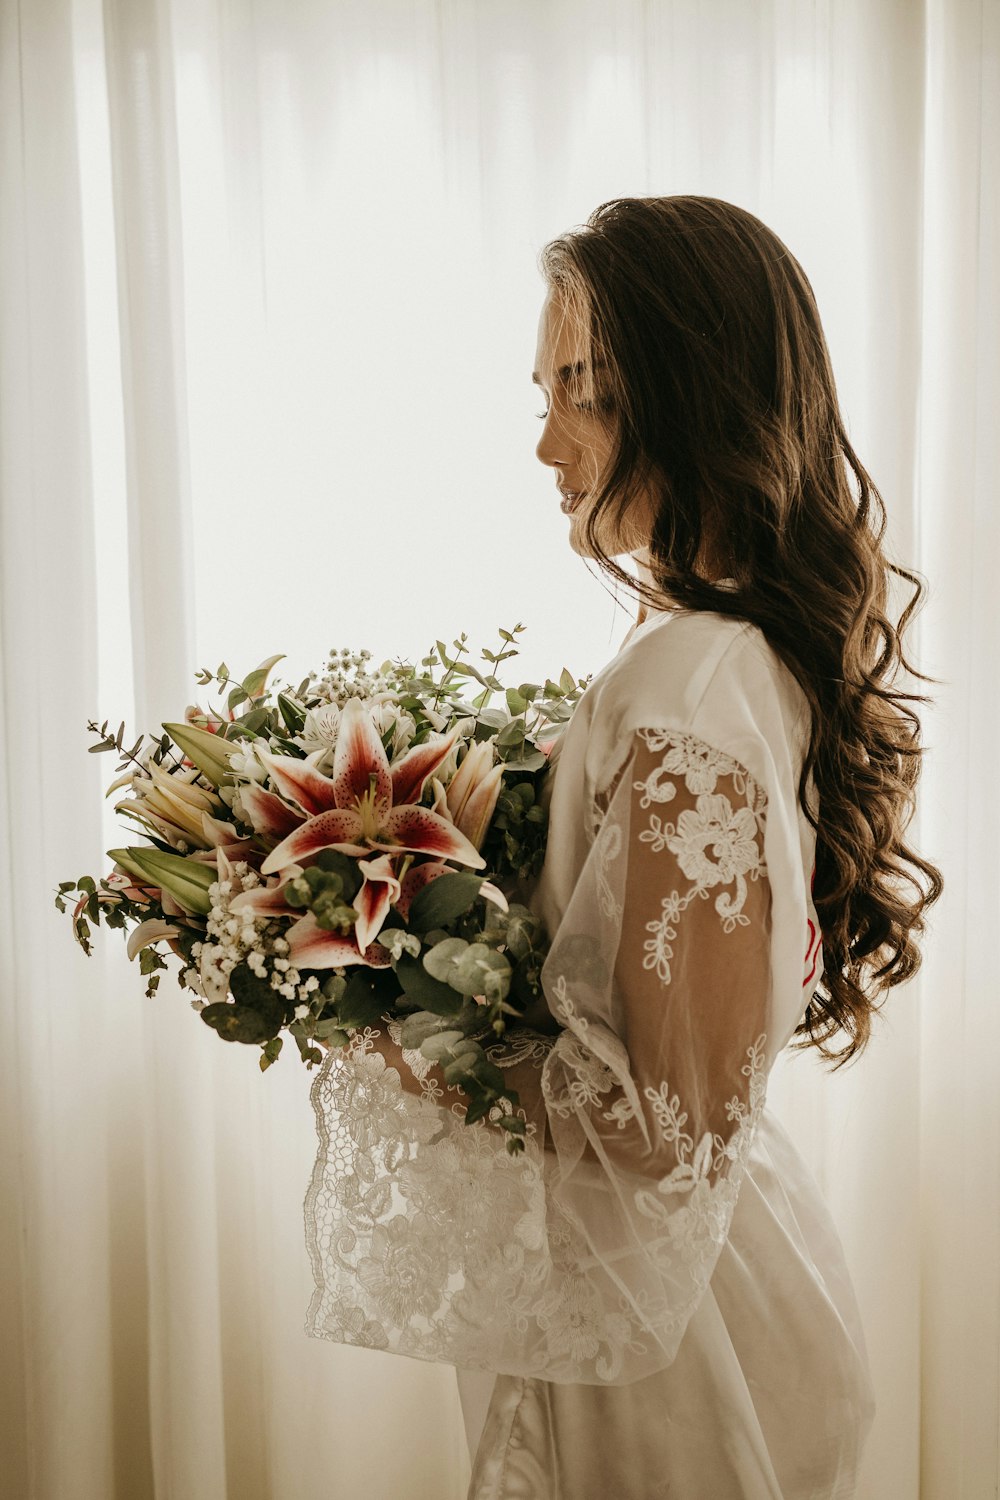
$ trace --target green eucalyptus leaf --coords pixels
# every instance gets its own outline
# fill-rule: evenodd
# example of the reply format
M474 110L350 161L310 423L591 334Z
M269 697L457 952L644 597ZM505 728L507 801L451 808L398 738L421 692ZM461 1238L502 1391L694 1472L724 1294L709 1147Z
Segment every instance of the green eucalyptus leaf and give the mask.
M505 999L510 987L511 966L506 956L482 943L474 943L466 946L465 952L455 958L448 982L463 995L484 995L488 1002Z
M419 934L440 926L448 927L471 907L478 896L485 876L456 872L439 876L429 882L416 895L409 909L409 928Z
M452 1015L460 1009L461 997L449 983L429 971L424 963L404 953L395 965L396 976L408 999L423 1009L439 1015Z
M256 975L246 963L240 963L231 970L228 977L229 987L235 1001L239 1004L265 1012L277 1010L284 1014L284 1003L268 980Z
M405 1017L401 1024L401 1046L408 1050L419 1050L426 1039L444 1030L452 1030L451 1019L431 1012L419 1011Z
M394 1003L400 992L399 980L391 967L377 969L359 965L351 976L336 1007L338 1021L342 1027L361 1027L375 1024L383 1013L393 1008Z
M486 1095L471 1100L465 1115L465 1125L471 1125L488 1115L494 1101Z
M313 1036L326 1042L333 1048L343 1047L349 1041L350 1037L347 1031L338 1026L336 1019L330 1018L313 1024L311 1031Z
M422 957L423 966L434 979L446 985L450 984L456 963L469 946L467 940L457 937L448 937L434 944Z
M223 1040L258 1045L275 1037L282 1023L283 1013L279 1008L277 1013L266 1014L261 1010L250 1006L221 1002L205 1006L199 1013L203 1021L215 1030Z
M434 1062L439 1062L449 1053L455 1044L463 1040L463 1032L454 1030L447 1030L427 1036L420 1045L420 1050L423 1056Z
M505 1084L504 1073L483 1055L472 1061L471 1068L472 1074L481 1086L499 1095L503 1095Z
M510 721L509 715L501 710L484 708L477 713L481 725L485 725L491 730L500 730L506 727Z

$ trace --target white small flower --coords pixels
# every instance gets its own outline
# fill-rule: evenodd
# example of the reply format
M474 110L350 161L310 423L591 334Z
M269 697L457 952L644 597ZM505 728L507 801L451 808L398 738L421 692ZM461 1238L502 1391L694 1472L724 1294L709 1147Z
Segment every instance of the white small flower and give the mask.
M268 773L258 756L256 751L257 741L251 741L242 748L229 756L229 764L233 773L245 780L260 784L266 781Z
M306 1018L310 1013L310 1007L306 1004L300 1004L295 1007L294 1014L294 1018L298 1020Z
M398 960L403 952L418 958L421 950L421 939L415 934L403 932L401 928L389 928L383 930L379 935L379 942L387 948L394 960Z

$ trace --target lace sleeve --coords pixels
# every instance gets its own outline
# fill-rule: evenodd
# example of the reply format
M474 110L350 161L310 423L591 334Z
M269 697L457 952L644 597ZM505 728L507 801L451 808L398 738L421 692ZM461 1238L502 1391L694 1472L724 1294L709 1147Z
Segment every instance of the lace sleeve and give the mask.
M307 1237L316 1284L306 1326L309 1334L457 1364L563 1382L627 1384L669 1364L711 1277L730 1224L765 1091L772 896L763 857L767 796L741 763L690 734L671 729L638 728L590 809L590 848L541 974L548 1005L563 1029L555 1036L523 1032L489 1050L508 1072L528 1123L525 1153L508 1156L500 1132L485 1122L468 1127L429 1066L378 1044L378 1033L358 1034L347 1054L330 1054L312 1085L321 1148L306 1201Z

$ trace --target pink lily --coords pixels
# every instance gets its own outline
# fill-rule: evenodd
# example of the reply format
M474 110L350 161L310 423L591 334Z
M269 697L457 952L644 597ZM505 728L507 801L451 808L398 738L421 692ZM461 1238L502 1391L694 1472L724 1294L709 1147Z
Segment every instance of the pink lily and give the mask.
M385 856L411 851L481 869L486 862L469 839L445 816L417 804L427 781L449 755L458 737L458 728L413 747L391 766L366 704L355 696L343 708L331 778L299 758L259 752L277 790L295 801L307 815L306 820L273 849L261 866L261 875L285 870L289 864L305 862L327 847L359 857L383 850ZM360 862L364 883L354 903L359 912L360 933L355 932L355 961L362 961L372 935L378 931L392 902L401 892L388 856ZM317 967L315 950L325 943L342 954L347 938L308 926L314 919L305 916L291 931L299 943L309 940L309 961L298 954L297 962ZM339 957L327 960L333 964L352 960Z
M292 808L279 797L254 783L248 783L239 787L240 803L256 834L267 839L282 840L304 821L303 814Z
M383 966L380 954L385 954L385 963L392 962L387 950L374 942L391 904L400 898L402 883L396 878L389 854L382 854L375 858L358 862L365 879L353 902L358 914L352 933L342 934L321 927L311 912L304 915L288 929L285 936L289 945L288 956L299 968L324 968L356 963Z
M293 916L299 918L284 933L289 945L288 957L300 968L323 968L361 963L383 967L391 961L388 951L373 938L380 929L390 904L407 920L411 904L417 893L438 876L454 872L445 861L427 860L411 867L400 881L395 877L390 856L383 854L377 858L358 863L366 879L354 902L359 915L353 933L342 934L320 927L311 913L301 914L301 909L290 906L285 900L284 888L302 867L283 872L277 885L255 887L236 896L230 903L231 912L250 911L257 918L271 919L282 916ZM502 892L485 882L481 891L506 907Z

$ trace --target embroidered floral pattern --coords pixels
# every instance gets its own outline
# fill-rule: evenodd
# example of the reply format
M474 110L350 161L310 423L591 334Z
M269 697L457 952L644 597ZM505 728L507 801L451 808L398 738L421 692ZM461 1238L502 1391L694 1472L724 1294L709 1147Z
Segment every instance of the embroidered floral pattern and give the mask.
M468 1128L415 1055L402 1058L421 1081L421 1095L403 1090L399 1073L375 1050L373 1029L357 1032L344 1052L328 1054L311 1087L320 1146L305 1205L307 1239L316 1285L305 1327L311 1335L477 1368L591 1383L636 1377L670 1360L709 1282L730 1225L766 1092L766 1031L747 1046L739 1076L731 1078L710 1119L726 1118L730 1131L699 1128L675 1076L639 1088L624 1036L607 1023L629 852L640 845L663 860L663 884L653 892L660 909L633 961L655 1007L669 991L691 903L712 900L720 935L744 929L749 885L766 873L762 854L767 798L743 765L685 731L642 728L635 737L661 760L643 779L625 780L633 755L620 764L613 788L589 799L590 851L574 895L576 914L557 935L543 972L547 1001L563 1029L555 1037L524 1030L486 1048L488 1057L512 1074L512 1088L536 1101L522 1154L510 1157L499 1132L482 1121ZM661 1176L627 1155L645 1138L649 1161L672 1163ZM696 804L668 817L682 785Z

